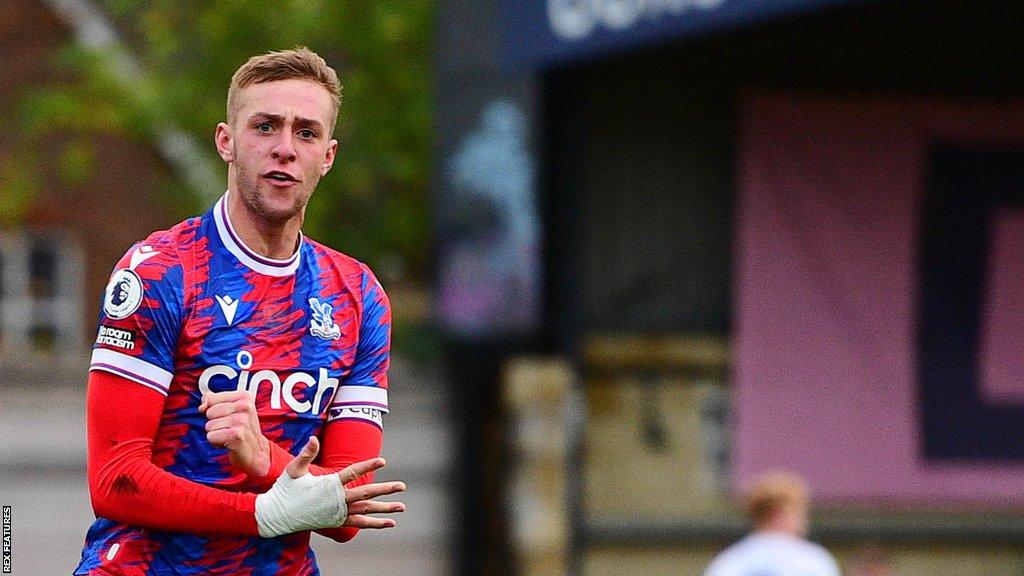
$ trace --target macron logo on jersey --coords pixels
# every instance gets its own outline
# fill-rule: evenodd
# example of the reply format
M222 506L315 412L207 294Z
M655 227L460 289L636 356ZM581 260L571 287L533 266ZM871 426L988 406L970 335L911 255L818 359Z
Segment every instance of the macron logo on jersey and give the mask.
M233 322L237 308L238 300L233 299L230 295L221 296L216 294L215 298L219 305L229 326L233 324Z
M159 254L160 252L147 245L141 246L133 252L130 258L130 264L129 269L133 270L141 263L150 258Z

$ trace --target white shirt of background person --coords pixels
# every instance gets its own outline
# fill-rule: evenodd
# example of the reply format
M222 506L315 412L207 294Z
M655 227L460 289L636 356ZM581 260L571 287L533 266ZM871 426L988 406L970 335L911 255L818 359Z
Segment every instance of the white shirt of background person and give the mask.
M805 539L809 522L809 491L804 481L793 473L773 472L763 476L756 481L745 497L746 511L754 525L753 532L718 555L705 570L702 576L840 576L840 570L834 558L826 549Z

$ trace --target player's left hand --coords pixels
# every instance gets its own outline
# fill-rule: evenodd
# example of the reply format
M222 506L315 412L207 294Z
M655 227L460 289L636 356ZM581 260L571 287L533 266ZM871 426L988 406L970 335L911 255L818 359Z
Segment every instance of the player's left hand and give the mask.
M229 391L205 394L199 409L208 419L205 427L208 441L215 446L228 449L231 464L252 477L263 477L269 473L271 465L270 441L262 434L253 397L246 391Z

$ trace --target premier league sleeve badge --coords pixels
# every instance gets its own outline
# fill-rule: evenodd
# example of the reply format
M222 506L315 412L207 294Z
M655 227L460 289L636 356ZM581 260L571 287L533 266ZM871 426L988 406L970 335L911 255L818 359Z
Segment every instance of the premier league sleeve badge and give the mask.
M143 298L144 288L141 280L135 272L129 269L119 269L113 274L105 292L104 305L104 312L110 318L116 320L123 319L134 313L140 306Z

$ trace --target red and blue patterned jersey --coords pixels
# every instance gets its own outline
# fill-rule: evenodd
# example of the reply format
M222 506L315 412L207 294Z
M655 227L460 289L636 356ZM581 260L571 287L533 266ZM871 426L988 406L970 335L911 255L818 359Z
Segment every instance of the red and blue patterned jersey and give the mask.
M288 260L268 260L247 248L233 229L227 215L225 195L202 217L189 219L132 247L116 266L105 293L90 369L110 372L166 396L153 447L152 463L168 472L194 482L230 491L259 492L252 480L229 464L227 449L213 447L206 438L206 416L198 411L204 393L244 389L253 395L264 436L296 455L312 435L319 435L329 420L359 419L379 426L386 411L391 317L387 296L366 265L304 237L294 255ZM210 536L153 530L99 517L90 528L77 574L88 574L113 551L135 562L130 575L243 574L249 575L318 574L307 531L269 539L244 536Z

